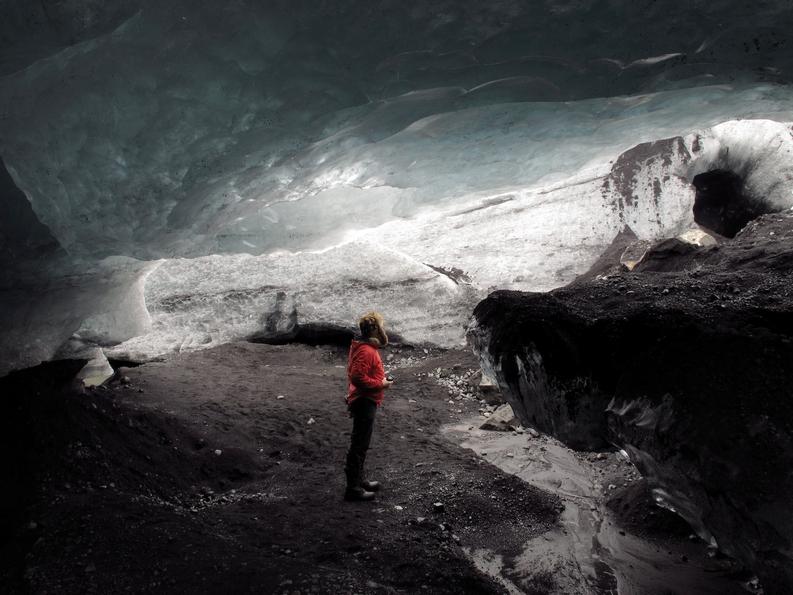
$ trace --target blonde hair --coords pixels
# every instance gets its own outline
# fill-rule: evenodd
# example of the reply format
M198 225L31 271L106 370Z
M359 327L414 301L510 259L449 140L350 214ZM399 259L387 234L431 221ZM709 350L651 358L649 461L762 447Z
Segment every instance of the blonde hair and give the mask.
M365 339L376 339L382 345L388 345L388 338L385 331L385 322L383 316L377 312L371 311L362 316L359 320L358 325L362 334Z

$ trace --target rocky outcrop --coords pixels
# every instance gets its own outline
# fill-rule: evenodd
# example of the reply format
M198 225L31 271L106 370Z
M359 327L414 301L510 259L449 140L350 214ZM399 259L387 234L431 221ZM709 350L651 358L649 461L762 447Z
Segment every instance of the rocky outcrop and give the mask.
M705 539L714 540L721 550L743 561L758 574L766 593L789 593L793 587L793 475L793 317L793 294L788 278L793 269L793 215L766 215L751 223L733 239L702 247L677 240L652 246L633 271L596 277L547 294L495 292L477 306L468 334L486 372L492 375L524 425L531 424L578 448L590 448L613 442L624 448L648 480L658 502L682 515Z

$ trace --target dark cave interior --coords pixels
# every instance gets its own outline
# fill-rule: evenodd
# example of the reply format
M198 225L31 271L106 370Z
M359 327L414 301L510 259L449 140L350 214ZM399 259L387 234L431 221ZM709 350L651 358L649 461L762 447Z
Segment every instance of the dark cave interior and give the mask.
M692 183L696 189L695 203L693 208L695 220L698 224L723 237L733 238L751 221L762 215L773 211L768 205L747 193L743 179L736 173L722 169L716 169L696 175Z

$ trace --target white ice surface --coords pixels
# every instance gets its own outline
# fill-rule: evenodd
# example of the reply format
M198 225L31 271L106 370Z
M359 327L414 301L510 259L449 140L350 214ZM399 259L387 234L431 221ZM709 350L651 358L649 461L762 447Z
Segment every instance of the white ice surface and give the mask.
M164 260L146 280L145 299L151 319L151 332L105 350L109 357L143 360L170 353L212 346L249 337L263 330L271 318L283 329L282 320L294 315L297 323L325 322L351 328L363 312L374 309L384 313L389 327L410 341L427 341L447 345L461 344L468 313L481 295L468 286L462 285L403 254L374 243L352 242L320 252L282 253L258 256L244 255L218 255L189 259Z
M679 235L694 226L692 211L695 192L690 182L697 173L722 167L734 170L745 178L748 190L779 210L793 205L793 142L790 125L769 120L730 121L686 135L637 146L602 163L591 163L569 178L530 185L507 185L427 205L410 215L376 225L376 221L358 221L358 229L337 229L336 246L315 252L278 250L265 255L231 254L142 262L115 256L61 279L4 293L7 331L2 345L7 370L53 357L78 354L91 344L105 345L111 358L145 360L169 353L243 339L262 331L271 319L283 322L294 312L298 322L328 322L350 327L361 313L372 308L381 310L394 329L410 341L457 345L463 341L463 326L475 303L495 288L543 291L566 284L587 269L626 224L643 240ZM464 275L459 285L432 267ZM343 196L351 208L365 196ZM311 222L294 232L310 232Z
M463 327L474 304L492 289L549 290L569 282L585 271L626 225L644 240L674 237L696 227L692 213L695 194L691 181L698 172L728 166L745 176L748 188L780 209L793 205L789 180L793 180L793 143L789 125L762 120L729 122L687 135L635 147L606 164L592 167L567 180L543 186L502 188L497 192L461 196L455 203L439 204L409 218L389 222L373 228L345 233L341 245L321 251L296 253L281 251L268 255L218 255L189 259L166 259L146 278L145 301L151 316L151 332L107 350L112 357L140 359L242 339L260 332L274 315L279 322L294 315L299 323L327 322L350 327L362 312L374 308L382 311L394 329L410 341L455 345L463 343ZM465 275L460 285L430 266Z

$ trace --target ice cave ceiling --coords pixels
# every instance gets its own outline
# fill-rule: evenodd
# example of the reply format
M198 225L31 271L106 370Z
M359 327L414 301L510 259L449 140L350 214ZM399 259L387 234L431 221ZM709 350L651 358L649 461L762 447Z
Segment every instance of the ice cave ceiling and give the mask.
M145 357L250 335L293 320L344 323L369 303L389 311L397 329L415 340L457 341L472 305L492 287L545 290L565 283L587 268L625 225L644 239L679 233L693 226L694 176L716 169L732 171L743 180L746 195L775 209L788 208L793 167L789 121L793 120L793 10L787 0L658 2L654 0L436 1L148 1L44 0L39 3L3 0L0 24L0 141L4 278L5 369L89 345L104 347L119 357ZM465 281L442 274L463 271Z

